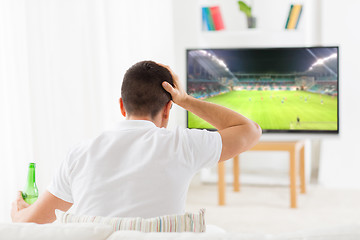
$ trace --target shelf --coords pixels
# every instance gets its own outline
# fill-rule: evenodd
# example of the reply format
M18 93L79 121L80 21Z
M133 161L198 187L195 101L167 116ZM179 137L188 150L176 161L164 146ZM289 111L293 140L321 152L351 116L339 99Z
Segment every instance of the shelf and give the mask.
M307 42L307 37L305 31L295 30L289 30L275 31L271 30L251 29L241 31L202 31L199 33L198 42L199 46L204 47L251 47L292 47L308 45Z
M243 13L239 10L237 2L229 0L197 0L194 6L199 9L194 16L195 21L193 27L196 34L196 40L199 48L213 48L260 47L306 47L318 45L319 41L317 33L319 32L316 23L319 19L315 12L319 5L310 0L303 0L304 10L301 17L299 26L297 30L288 30L284 29L290 6L293 2L289 0L283 1L256 1L252 2L254 11L254 15L257 19L257 28L253 29L247 29L246 18ZM225 30L217 31L201 31L202 24L201 23L202 17L200 9L203 5L217 5L220 7L225 26ZM277 9L276 14L268 9Z
M229 30L211 31L201 31L201 34L208 35L227 35L231 36L242 35L258 35L271 34L280 35L286 34L291 35L289 34L299 35L304 34L304 32L300 30L285 30L287 29L281 30L259 29L257 28L255 29L233 30Z

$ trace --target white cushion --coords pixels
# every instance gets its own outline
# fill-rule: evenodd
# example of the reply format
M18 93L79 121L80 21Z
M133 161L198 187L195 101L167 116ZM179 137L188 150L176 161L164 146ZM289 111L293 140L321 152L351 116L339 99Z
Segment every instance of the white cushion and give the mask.
M24 223L0 223L0 240L39 240L43 239L58 240L104 240L108 238L113 232L111 227L106 225L98 224L81 223L73 224L46 224Z
M268 240L264 235L250 234L246 234L224 233L188 233L190 232L182 233L146 233L135 231L117 231L110 236L107 240L223 240L221 239L228 240Z
M226 233L226 230L215 225L208 225L207 223L206 228L206 233Z
M134 231L119 231L112 234L107 240L189 240L193 239L200 240L271 240L360 240L360 225L349 225L347 226L341 226L329 228L314 230L301 231L292 233L276 234L275 235L269 234L252 234L230 233L157 233L145 233Z

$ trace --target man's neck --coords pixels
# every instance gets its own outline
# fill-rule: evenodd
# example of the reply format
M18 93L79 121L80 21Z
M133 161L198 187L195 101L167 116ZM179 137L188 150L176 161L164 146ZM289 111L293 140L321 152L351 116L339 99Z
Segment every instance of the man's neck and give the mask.
M162 127L161 124L161 119L160 119L156 117L157 118L152 118L149 116L128 116L127 115L126 120L144 120L152 122L158 127Z

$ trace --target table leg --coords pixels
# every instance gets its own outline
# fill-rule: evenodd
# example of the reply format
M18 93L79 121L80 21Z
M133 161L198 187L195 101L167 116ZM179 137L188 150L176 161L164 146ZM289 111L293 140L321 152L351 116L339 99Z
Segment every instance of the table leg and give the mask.
M289 171L290 177L290 196L291 208L295 208L297 207L296 200L296 162L295 149L293 148L289 151L290 153L290 167Z
M239 174L240 176L239 165L239 157L238 155L234 157L233 162L233 179L234 177L233 183L233 187L235 192L239 192L240 191Z
M305 168L304 151L304 146L302 146L302 148L300 150L300 167L299 165L300 169L299 168L300 172L300 192L302 193L306 193L306 189L305 176Z
M225 189L226 185L225 180L225 166L224 162L219 162L218 165L218 183L219 205L225 205Z

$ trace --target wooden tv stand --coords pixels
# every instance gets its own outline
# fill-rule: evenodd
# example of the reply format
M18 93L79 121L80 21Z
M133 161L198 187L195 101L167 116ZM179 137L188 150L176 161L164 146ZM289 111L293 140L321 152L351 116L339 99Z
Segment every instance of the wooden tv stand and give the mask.
M248 151L285 151L289 152L290 158L289 176L290 180L290 208L297 208L296 176L298 170L300 177L300 193L306 193L305 178L305 171L304 148L304 141L288 141L274 142L260 142ZM218 185L219 201L219 205L225 205L225 190L226 186L225 177L225 169L224 162L218 163ZM240 190L239 175L239 156L235 156L233 161L234 161L233 169L234 179L233 187L235 192ZM299 162L299 169L297 170L297 162Z

